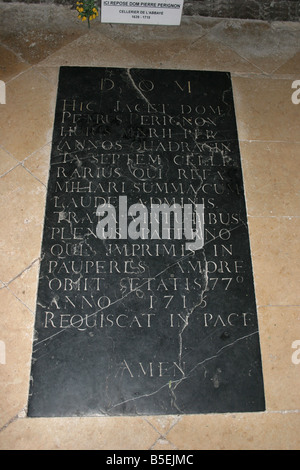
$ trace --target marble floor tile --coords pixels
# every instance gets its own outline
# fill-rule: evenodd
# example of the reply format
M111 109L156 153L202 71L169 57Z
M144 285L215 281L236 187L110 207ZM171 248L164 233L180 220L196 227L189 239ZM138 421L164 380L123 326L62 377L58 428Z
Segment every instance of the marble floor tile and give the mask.
M257 304L260 306L277 305L300 305L299 277L300 275L299 260L300 250L299 245L296 241L300 236L300 217L271 217L267 218L261 217L249 217L249 227L256 295Z
M20 59L19 55L15 53L8 48L0 44L0 79L7 82L12 78L30 67L30 64L21 59Z
M7 91L6 104L1 108L0 121L0 129L1 146L17 159L21 161L50 141L52 136L53 116L56 94L56 88L50 84L48 80L38 73L32 70L28 70L7 84L6 91Z
M35 152L26 159L24 161L24 166L40 181L47 187L48 180L50 163L51 143L48 143L43 147Z
M284 64L277 68L274 72L275 75L286 74L295 75L296 80L299 76L300 72L300 51L299 51L285 62Z
M175 451L177 450L176 446L169 442L168 440L164 439L158 439L155 444L154 444L150 450L157 451Z
M202 18L183 16L180 26L169 26L169 27L153 25L141 25L119 24L101 24L97 25L97 29L103 34L112 40L118 41L127 40L134 42L138 45L140 41L145 42L149 42L160 39L161 41L179 39L194 41L206 34L222 21L220 18Z
M240 77L232 77L238 131L240 140L251 140L295 142L300 142L299 131L299 108L293 104L291 99L292 93L292 80L282 79L258 78L254 77L250 78Z
M57 89L58 84L59 72L59 66L49 67L51 66L45 67L41 66L38 64L32 68L48 80Z
M242 57L248 60L257 67L264 73L271 73L285 63L297 53L300 49L300 29L297 23L270 23L259 21L255 22L242 20L238 21L225 20L210 31L209 36L214 38L230 47Z
M0 33L0 41L9 47L12 51L18 51L23 61L33 65L38 63L52 54L67 44L71 43L82 34L74 32L67 34L63 32L56 32L44 30L31 30L26 32L20 31L17 33L11 33L4 36Z
M2 229L0 244L0 279L4 282L9 282L23 271L35 260L39 257L40 253L41 239L43 224L43 218L46 192L45 187L21 166L18 166L0 179L0 200L1 216L5 223L4 231Z
M155 429L162 437L166 435L170 430L173 426L175 426L180 419L180 416L171 416L165 415L167 416L151 416L145 417L145 420L152 425Z
M30 265L8 284L9 290L35 315L36 301L37 287L38 283L39 267L39 259L35 259Z
M0 177L4 174L11 170L12 168L16 167L19 163L19 162L5 151L4 150L0 148Z
M2 433L0 441L0 449L10 448L15 450L19 449L34 450L128 450L140 450L149 449L159 436L153 428L140 417L124 418L102 417L104 418L66 418L62 419L56 418L47 419L41 418L36 419L32 418L18 419L7 427Z
M138 65L138 60L135 55L128 51L121 45L103 35L97 28L90 30L86 35L82 36L67 46L63 47L58 51L39 63L40 67L67 66L89 66L100 67L104 66L121 67L132 67Z
M261 338L261 344L263 360L263 370L266 398L266 404L267 410L300 410L300 397L299 393L300 385L300 379L298 357L300 358L300 307L284 306L280 307L261 307L259 310L259 322ZM297 344L292 347L295 341L299 341L298 346Z
M98 28L100 32L137 58L143 66L150 67L157 67L166 62L176 62L175 58L180 51L187 53L190 45L206 34L209 29L215 25L215 21L211 24L203 24L192 21L186 17L182 22L181 26L173 26L166 28L162 26L144 25L111 25L111 28L106 25L102 25Z
M200 416L191 415L183 417L181 421L168 433L167 439L182 450L283 450L295 450L299 449L300 441L299 434L296 430L300 427L300 415L297 413L288 413L284 414L278 413L251 413L249 414L206 415Z
M2 5L1 18L0 42L18 55L21 60L31 65L36 64L64 46L70 43L87 32L87 27L77 20L77 16L76 11L71 10L70 6L66 8L59 5L48 5L46 9L44 5L31 4L30 9L25 5L21 3L12 5Z
M1 388L0 389L0 429L23 410L27 406L28 393L33 332L33 326L34 318L32 312L18 301L14 295L6 288L0 290L0 340L4 342L5 346L5 363L0 365Z
M76 11L69 6L55 5L43 5L31 3L30 8L27 4L11 2L11 4L5 3L1 5L1 30L3 34L10 32L13 30L21 30L44 29L47 27L52 31L66 30L68 31L79 30L86 31L87 27L80 22L82 21L77 21L77 16Z
M255 73L260 72L258 68L247 60L244 59L231 48L208 36L204 36L193 42L187 47L176 54L170 55L170 58L163 62L163 68L170 68L181 69L210 70L225 71L239 73Z
M242 165L243 171L248 213L251 216L263 217L276 216L300 216L299 170L300 166L300 143L254 142L241 142L240 146L242 158Z

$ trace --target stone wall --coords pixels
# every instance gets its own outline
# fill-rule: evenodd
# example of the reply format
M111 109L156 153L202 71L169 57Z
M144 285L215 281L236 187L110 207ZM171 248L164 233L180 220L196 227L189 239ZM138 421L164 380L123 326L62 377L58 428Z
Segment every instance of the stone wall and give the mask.
M300 0L185 0L183 14L189 16L194 16L198 15L208 17L234 18L249 19L255 19L267 21L300 21ZM23 3L69 4L71 5L75 3L75 0L16 0ZM0 3L11 3L13 0L0 0Z

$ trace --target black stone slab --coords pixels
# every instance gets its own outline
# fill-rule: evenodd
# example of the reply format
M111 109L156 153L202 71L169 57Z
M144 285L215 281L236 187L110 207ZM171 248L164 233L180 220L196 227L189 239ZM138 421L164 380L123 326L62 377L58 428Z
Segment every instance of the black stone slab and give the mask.
M47 198L36 314L28 411L29 416L131 415L243 412L264 411L264 396L257 315L238 140L230 74L218 72L62 67L60 71ZM103 240L98 237L96 230L101 217L96 214L98 205L106 202L115 208L118 222L120 196L127 197L127 206L140 203L150 212L153 204L192 204L204 204L205 238L204 248L192 251L186 248L187 238L176 239L172 230L168 239L161 233L157 239L110 238ZM117 232L122 229L116 222ZM128 224L136 218L130 216Z

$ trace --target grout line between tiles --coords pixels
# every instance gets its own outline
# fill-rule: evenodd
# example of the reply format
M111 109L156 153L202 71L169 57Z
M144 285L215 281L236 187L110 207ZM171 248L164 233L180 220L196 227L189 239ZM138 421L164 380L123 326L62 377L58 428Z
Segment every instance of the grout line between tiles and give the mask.
M162 434L161 433L149 448L148 450L153 450L153 447L157 444L159 440L168 440L164 438ZM154 429L158 432L155 428Z
M147 417L143 417L143 420L153 428L159 435L160 438L162 435L159 431L152 423L148 421Z
M15 415L6 423L0 428L0 433L6 429L7 429L8 426L17 421L20 419L24 419L26 417L26 413L27 405L26 405Z
M46 188L44 189L47 189L47 185L41 181L38 177L33 174L35 173L33 173L25 166L23 162L21 163L23 164L21 164L25 171L26 171L41 184Z
M61 62L60 65L51 65L44 64L44 62L49 60L52 56L54 56L60 52L62 50L69 47L69 46L83 37L91 33L89 32L91 31L86 31L81 35L75 38L69 43L63 45L58 49L52 52L46 57L42 59L31 67L32 68L40 67L49 68L54 68L59 67L65 65ZM37 72L45 78L53 85L54 84L40 72Z
M14 416L6 423L0 428L0 433L5 430L8 426L19 419L19 414L18 414Z
M168 440L167 437L171 430L182 420L182 416L180 415L179 414L178 419L168 430L165 434L164 437L167 441ZM170 441L168 441L172 443L170 444L174 444Z
M252 66L258 68L258 72L236 72L232 71L230 72L231 76L236 78L255 79L285 80L292 81L298 78L299 74L295 73L291 74L274 74L274 72L269 73L264 71L260 69L248 59L239 54L232 48L226 44L228 48L246 62L247 62ZM52 85L54 86L53 82L37 68L41 67L48 68L56 68L61 66L43 64L43 60L37 63L38 64L31 65L25 70L22 71L17 74L9 79L6 83L6 86L22 75L32 70L40 75ZM187 46L186 50L187 50L198 41L204 38L208 33L208 31L193 41ZM177 55L183 51L181 50L176 52L168 58L168 65L171 59L175 59ZM63 47L47 57L47 61L53 55L58 53ZM216 40L216 42L222 44L220 41ZM164 61L160 65L164 66ZM133 54L138 58L140 56ZM125 46L123 49L127 50Z
M259 412L247 413L222 413L198 414L192 416L202 417L215 416L234 417L236 418L242 415L242 417L246 417L250 415L278 415L300 414L300 409L293 409L289 410L267 410ZM29 420L31 421L34 419L40 419L38 418L27 418L26 413L27 406L25 406L6 423L0 428L0 433L5 430L13 423L21 419ZM173 428L178 424L182 417L189 416L193 415L181 415L179 421L173 424L165 435L161 434L159 436L148 450L151 450L158 441L162 439L168 442L178 450L176 446L166 437ZM82 416L81 420L87 419L91 419L91 416ZM44 417L50 420L56 418L50 418ZM152 426L155 431L158 432L156 428ZM69 419L67 418L61 417L60 419ZM119 419L126 418L126 416L124 416ZM96 416L95 419L99 419ZM152 424L147 421L150 425Z
M283 308L290 307L288 308L298 307L296 308L300 307L300 304L260 304L262 305L257 305L258 308L273 307L279 307Z
M33 156L38 152L39 152L49 145L51 146L52 144L52 139L43 144L42 146L35 150L24 158L21 162L22 164L26 165L26 162L29 158ZM49 166L50 164L50 156L49 158ZM52 132L52 129L51 130Z
M158 438L148 450L150 451L154 449L155 445L159 443L160 440L162 440L166 442L172 446L173 448L173 450L179 450L172 442L165 438L161 436L159 437Z
M276 76L275 72L278 70L292 58L295 56L296 52L294 50L292 56L287 59L284 59L284 62L278 66L275 67L271 72L267 72L265 71L259 66L246 57L245 57L240 53L233 47L224 40L224 44L236 54L256 68L261 71L261 73L257 75L261 75L261 78L282 79L286 79L286 75L290 75L294 76L298 74L283 74L280 76ZM274 28L274 22L271 22L271 29L275 30L277 33L278 29ZM214 38L215 41L220 43L223 44L223 42L216 38ZM224 19L224 24L228 23L228 19ZM281 32L284 29L280 29ZM232 21L230 18L229 22Z
M2 47L17 57L21 63L31 66L31 64L22 57L21 53L17 53L16 51L11 48L6 44L1 41L0 42L0 46Z
M239 142L246 143L273 143L296 144L300 144L300 141L286 140L267 140L249 139L239 139Z
M164 440L170 443L174 448L174 450L178 450L176 446L170 441L169 441L166 436L171 430L176 425L181 421L181 416L179 415L177 415L177 419L168 429L165 433L161 433L155 426L155 425L148 421L147 417L144 417L144 421L146 421L159 435L152 445L148 450L152 450L155 445L157 444L160 439Z
M300 409L293 409L291 410L266 410L266 413L269 414L296 414L300 413Z
M0 144L0 149L1 149L5 152L18 163L19 163L19 160L16 159L16 157L14 157L14 155L9 152L4 146Z
M6 286L6 287L17 300L25 307L34 315L35 315L35 312L16 295L9 286Z
M295 73L283 74L275 74L274 72L268 73L270 72L264 72L262 71L261 73L249 72L231 72L231 75L234 77L249 79L251 78L258 79L282 80L289 80L293 81L299 77L299 74ZM245 60L242 56L239 57L241 57ZM250 63L253 65L255 64Z
M294 218L296 219L300 217L300 216L296 215L261 215L263 216L247 214L247 217L255 219L253 218L272 219L283 218L294 219Z
M146 416L145 418L144 416L144 420L154 428L152 429L155 429L161 437L165 438L166 436L169 432L181 419L181 415L171 415L171 416L176 416L177 416L177 420L171 425L165 433L161 433L155 426L155 425L148 421ZM165 416L170 416L169 414Z
M17 167L22 166L22 163L20 162L18 163L14 166L4 173L0 175L0 179L8 174L17 168Z
M36 180L46 188L47 188L47 185L44 183L36 176L24 165L23 161L21 161L4 173L0 175L0 179L5 176L9 174L11 172L17 168L21 166L26 172L27 172Z
M58 84L54 84L49 77L48 77L43 73L39 70L38 69L39 67L43 67L40 63L36 64L35 63L34 69L36 72L46 80L48 81L50 85L55 86L57 89ZM55 68L59 69L59 66L49 66L49 68ZM57 81L58 79L58 73L57 75ZM47 67L45 66L44 66L45 69Z
M9 287L10 284L20 277L29 270L30 270L35 263L40 261L40 257L38 257L29 264L31 265L29 265L17 275L13 278L7 282L1 281L4 285L4 287Z
M14 157L7 149L0 144L0 149L1 149L9 156L15 161L15 165L11 168L2 174L0 174L0 178L1 178L19 166L21 162Z
M10 78L6 83L6 85L8 85L15 80L25 73L26 73L32 70L34 67L33 65L29 65L31 66L25 70L22 71L13 77Z
M265 75L265 73L263 69L262 69L257 65L252 62L247 58L242 55L233 48L228 44L225 41L224 43L228 49L229 49L234 53L244 60L244 61L248 63L253 67L257 68L257 69L261 72L256 75ZM218 40L215 40L219 43L222 44L222 42ZM255 73L254 71L253 73Z

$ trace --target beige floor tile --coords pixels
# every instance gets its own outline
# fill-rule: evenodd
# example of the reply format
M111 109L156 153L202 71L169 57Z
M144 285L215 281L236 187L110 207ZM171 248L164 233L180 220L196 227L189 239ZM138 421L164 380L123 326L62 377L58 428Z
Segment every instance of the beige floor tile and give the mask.
M21 31L10 33L4 35L0 33L0 40L12 50L18 53L21 57L23 61L33 65L38 63L52 54L64 46L70 43L82 35L82 33L73 31L69 33L60 32L54 32L46 29L44 30L39 30Z
M298 349L300 350L300 307L291 307L284 306L280 307L261 307L259 310L259 319L263 365L263 370L267 410L300 410L300 364L296 363L292 356L297 350L292 348L292 344L297 340L299 341Z
M0 290L0 340L4 342L5 346L5 364L0 364L0 375L1 379L0 398L0 428L6 424L15 416L27 405L30 370L31 353L32 343L32 331L34 318L31 312L15 298L13 294L6 288Z
M147 423L141 417L123 418L104 417L102 418L56 418L46 419L42 418L34 419L20 419L8 426L0 435L0 449L21 450L125 450L148 450L158 438L157 432Z
M39 260L36 260L17 277L10 283L8 287L11 292L23 303L34 313L36 306L36 298L38 281L39 269Z
M30 67L30 65L23 60L15 53L7 48L0 45L0 79L6 82L12 78Z
M184 416L182 419L168 434L167 439L175 445L180 450L294 450L298 450L300 445L300 439L298 431L300 423L300 413L289 413L285 414L277 413L248 413L250 414L224 415L196 415Z
M46 186L48 182L49 170L50 163L51 143L49 143L27 158L24 162L24 166L37 178Z
M130 67L138 65L138 58L114 41L104 36L98 29L94 28L84 35L67 46L63 47L58 51L50 56L46 59L40 62L40 67L67 66L90 66L99 67L103 66L120 67Z
M275 74L285 74L298 75L299 77L300 72L300 52L299 50L293 57L286 61L283 65L276 69ZM297 78L299 78L298 77L294 77Z
M55 86L56 90L58 85L59 71L59 67L43 67L38 64L35 67L34 65L34 70L36 71L46 78L51 84Z
M18 55L22 60L32 64L36 64L64 46L68 44L87 32L87 28L77 18L76 11L70 9L70 6L46 5L48 6L31 4L29 10L26 5L19 4L1 5L1 20L0 41Z
M257 218L249 217L249 224L250 238L255 282L256 298L258 306L277 305L300 305L299 276L300 276L299 259L299 243L295 242L300 238L300 218L296 217L266 218Z
M5 149L11 153L14 157L21 161L35 151L43 146L51 140L56 92L55 87L50 84L48 80L38 73L32 70L29 70L10 82L6 88L7 93L6 104L1 110L0 119L0 133L1 143Z
M300 143L249 142L241 142L240 146L241 150L243 171L248 213L251 216L300 216L299 170L300 168Z
M187 16L183 16L181 22L180 26L167 26L169 27L154 25L141 25L119 24L99 24L97 27L101 33L109 38L118 42L124 40L130 40L138 45L139 41L150 42L154 40L160 39L162 44L165 41L178 39L194 41L206 34L222 21L220 18L214 18L196 17L192 18Z
M300 50L300 29L296 27L293 23L274 23L246 21L238 21L224 20L211 30L208 37L212 37L229 46L242 57L248 60L262 71L268 73L272 72L283 64Z
M165 439L158 439L154 445L155 446L152 446L151 450L156 451L169 451L167 450L173 451L177 449L174 445L167 440ZM169 461L172 462L172 460Z
M151 42L151 40L155 40L159 39L162 41L172 39L180 39L180 37L184 40L189 39L194 40L206 33L209 27L207 24L203 27L200 21L195 22L186 17L183 20L181 26L171 26L167 28L163 26L156 25L112 24L105 24L105 23L97 25L97 29L109 39L117 41L130 40L137 43L140 41Z
M41 239L43 224L43 219L45 200L45 187L26 171L22 166L18 166L0 179L0 201L1 215L2 219L6 224L2 226L0 245L0 279L5 282L9 282L28 267L40 254Z
M185 38L164 40L163 45L160 39L144 40L138 41L140 42L132 41L129 37L120 41L120 44L128 51L137 58L137 67L154 68L158 68L162 66L165 68L176 68L175 64L177 64L177 54L180 55L180 51L187 51L192 40Z
M0 148L0 177L4 174L9 171L13 168L19 164L19 162L7 153L7 152Z
M199 39L180 51L179 53L170 55L170 59L163 62L163 67L166 68L200 70L211 70L244 73L255 73L259 72L259 69L240 56L230 48L220 42L206 36Z
M14 29L26 31L34 28L37 29L42 30L47 27L52 31L70 31L79 30L86 31L88 25L83 25L82 22L77 20L77 12L68 5L64 6L60 5L44 5L31 3L30 8L28 5L21 3L13 2L1 4L1 30L3 34L10 32Z
M181 51L187 51L189 45L206 34L207 30L215 24L215 22L210 25L204 22L196 22L187 17L185 17L180 26L171 26L168 28L162 26L144 25L101 25L100 32L112 40L117 44L138 58L140 63L148 67L158 67L166 61L171 62L173 57Z
M237 119L237 125L240 140L287 141L296 142L300 142L299 131L299 107L293 104L291 100L292 91L291 86L293 81L284 79L256 78L233 77L233 84L235 108Z
M146 418L145 418L147 422L151 424L161 436L165 436L174 425L180 420L180 416L150 416Z

